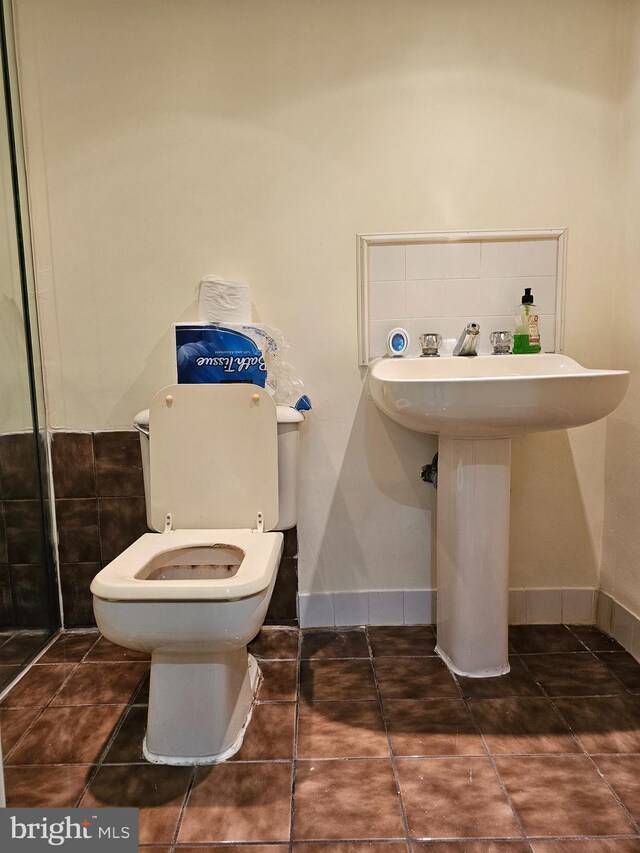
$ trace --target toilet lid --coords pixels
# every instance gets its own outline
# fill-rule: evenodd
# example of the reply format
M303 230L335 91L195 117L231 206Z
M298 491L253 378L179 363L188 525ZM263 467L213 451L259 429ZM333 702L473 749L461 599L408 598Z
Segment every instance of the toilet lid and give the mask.
M217 528L256 529L258 513L263 513L265 531L274 529L278 521L278 481L276 408L269 394L261 387L252 384L169 385L155 395L150 408L150 488L152 528L158 531L164 530L166 516L170 512L174 529L208 529Z

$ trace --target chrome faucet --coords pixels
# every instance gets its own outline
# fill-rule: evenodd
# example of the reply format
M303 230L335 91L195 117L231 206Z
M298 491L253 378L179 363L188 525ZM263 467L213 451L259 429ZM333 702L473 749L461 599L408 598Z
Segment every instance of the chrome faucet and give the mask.
M480 328L477 323L468 323L465 327L453 351L453 356L477 356L477 347L479 336Z

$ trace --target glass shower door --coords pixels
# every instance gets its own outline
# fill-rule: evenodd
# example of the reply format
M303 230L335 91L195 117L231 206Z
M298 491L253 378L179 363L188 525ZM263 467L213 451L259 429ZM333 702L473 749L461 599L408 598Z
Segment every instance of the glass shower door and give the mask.
M0 690L9 683L59 626L59 609L55 590L47 496L46 433L43 422L42 381L34 307L35 301L27 218L25 211L24 172L10 28L5 27L8 4L3 3L1 27L0 148Z

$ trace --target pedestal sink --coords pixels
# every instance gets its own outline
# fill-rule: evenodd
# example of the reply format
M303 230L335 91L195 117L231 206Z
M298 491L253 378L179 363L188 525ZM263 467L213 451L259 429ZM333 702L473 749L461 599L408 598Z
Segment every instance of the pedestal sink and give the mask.
M562 354L537 354L464 357L412 358L380 358L369 366L369 386L374 402L388 417L411 430L439 435L437 538L437 564L438 586L437 609L438 653L455 673L474 677L496 676L508 672L508 588L510 467L511 436L522 433L570 428L590 423L610 414L622 401L628 385L629 371L589 370Z

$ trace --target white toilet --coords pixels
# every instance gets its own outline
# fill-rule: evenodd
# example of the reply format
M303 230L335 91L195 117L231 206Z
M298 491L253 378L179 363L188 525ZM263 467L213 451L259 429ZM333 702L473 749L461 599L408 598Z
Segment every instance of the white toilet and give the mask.
M149 418L148 456L145 462L145 489L150 526L158 532L143 535L97 575L91 585L97 626L108 639L125 647L152 653L148 724L142 751L150 762L181 765L208 764L225 760L239 749L250 715L260 676L256 661L247 651L247 645L263 624L279 565L284 536L274 529L293 526L296 506L297 428L303 416L291 409L279 438L275 406L268 393L254 385L172 385L159 392L152 402ZM284 523L279 523L279 504L285 511Z

